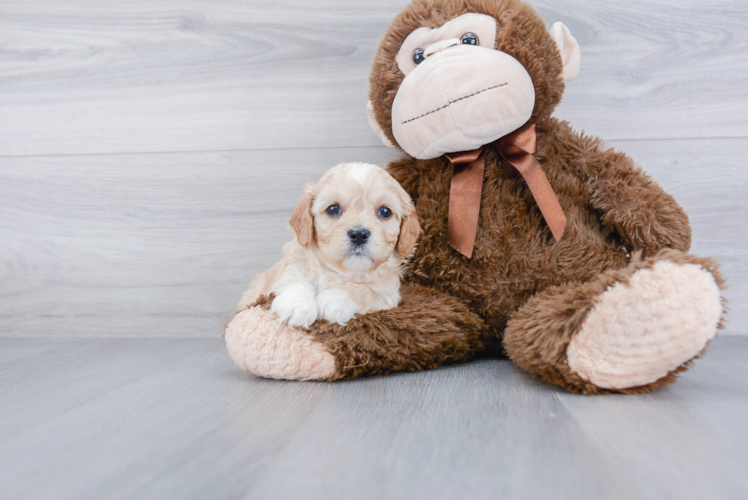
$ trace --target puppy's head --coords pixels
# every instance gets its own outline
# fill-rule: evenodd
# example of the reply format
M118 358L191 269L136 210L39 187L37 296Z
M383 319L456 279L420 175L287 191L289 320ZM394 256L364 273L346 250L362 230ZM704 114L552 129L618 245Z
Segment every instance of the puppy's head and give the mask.
M307 187L305 193L292 215L290 223L297 236L299 242L304 248L313 250L323 262L338 270L371 271L392 257L405 258L412 253L421 229L411 199L401 186L383 169L375 165L360 163L344 163L329 170L318 183Z

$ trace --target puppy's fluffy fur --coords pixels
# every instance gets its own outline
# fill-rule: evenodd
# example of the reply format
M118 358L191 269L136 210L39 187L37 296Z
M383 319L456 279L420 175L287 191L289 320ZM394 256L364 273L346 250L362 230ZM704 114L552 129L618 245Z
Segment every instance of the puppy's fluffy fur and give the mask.
M269 270L257 276L237 306L240 311L256 301L261 295L276 294L271 310L282 321L294 326L308 327L318 318L345 325L354 315L396 307L400 300L400 266L413 251L421 229L410 197L385 170L375 165L360 163L344 163L332 168L314 185L309 185L291 217L290 224L297 237L283 247L284 257Z

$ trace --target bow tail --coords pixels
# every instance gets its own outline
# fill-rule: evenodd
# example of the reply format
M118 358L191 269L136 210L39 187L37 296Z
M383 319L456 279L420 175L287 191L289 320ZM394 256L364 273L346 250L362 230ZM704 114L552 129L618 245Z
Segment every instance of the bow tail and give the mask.
M447 155L454 167L450 191L448 223L448 237L450 246L466 257L471 259L473 251L478 226L485 160L485 147L477 150L451 155Z

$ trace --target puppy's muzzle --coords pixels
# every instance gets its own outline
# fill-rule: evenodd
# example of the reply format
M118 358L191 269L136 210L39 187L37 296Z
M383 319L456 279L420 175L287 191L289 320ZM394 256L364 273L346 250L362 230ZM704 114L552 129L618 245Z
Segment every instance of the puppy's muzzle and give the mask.
M371 233L368 229L362 228L356 228L358 229L353 229L348 232L348 236L351 243L355 248L361 247L367 243Z

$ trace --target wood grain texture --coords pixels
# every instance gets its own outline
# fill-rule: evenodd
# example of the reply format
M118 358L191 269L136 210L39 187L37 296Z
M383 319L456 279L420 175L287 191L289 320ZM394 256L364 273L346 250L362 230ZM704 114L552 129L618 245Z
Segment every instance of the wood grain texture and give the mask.
M343 161L358 160L386 164L393 152L384 148L360 148L179 154L0 158L0 326L0 336L216 336L253 277L280 258L282 245L292 238L287 221L301 194L303 183L316 180L328 168Z
M159 339L148 342L139 342L127 339L118 339L100 343L83 340L57 339L29 342L22 339L2 339L0 361L0 440L13 435L23 429L84 404L107 392L114 390L134 380L141 378L194 354L199 341L186 341L178 344Z
M370 62L383 32L406 0L344 2L340 0L264 2L137 0L100 4L82 0L13 2L0 0L0 295L0 336L208 337L215 335L252 277L275 262L289 236L285 223L303 185L340 161L370 161L384 165L398 153L380 147L364 118ZM625 2L531 1L548 23L564 20L583 45L582 75L570 84L557 115L631 153L689 211L694 229L694 253L718 257L730 282L728 333L745 333L748 320L748 241L741 224L748 214L744 194L748 180L744 158L748 145L748 56L748 4L735 0L709 2L661 0Z
M383 165L397 154L384 148L354 148L346 149L273 150L145 155L22 157L0 159L0 306L0 336L103 336L214 337L253 277L279 259L281 246L292 237L286 224L305 182L316 180L327 168L342 161L359 160ZM744 152L748 147L748 138L694 141L621 141L613 145L627 151L691 213L695 254L717 257L723 264L729 284L728 333L745 334L748 321L748 238L741 226L748 212L748 173L744 166Z
M85 0L4 2L0 6L0 155L78 154L251 149L264 148L373 146L380 144L367 125L364 109L368 92L368 75L374 52L388 25L407 0L325 0L312 3L300 0L234 2L230 0L130 0L95 4ZM748 31L748 4L743 1L650 0L590 2L586 0L531 0L548 24L562 19L582 43L583 63L580 77L571 83L557 115L594 134L610 139L748 137Z
M649 395L593 397L571 395L533 380L506 361L488 360L426 372L333 383L301 383L257 379L233 366L220 339L96 339L78 340L0 339L0 396L13 398L14 413L0 406L0 428L15 430L0 436L0 490L7 499L231 498L484 499L742 499L748 494L744 471L748 465L748 431L744 424L748 405L748 338L717 338L704 358L676 384ZM53 351L61 353L54 363L36 362ZM119 351L118 362L102 362Z

